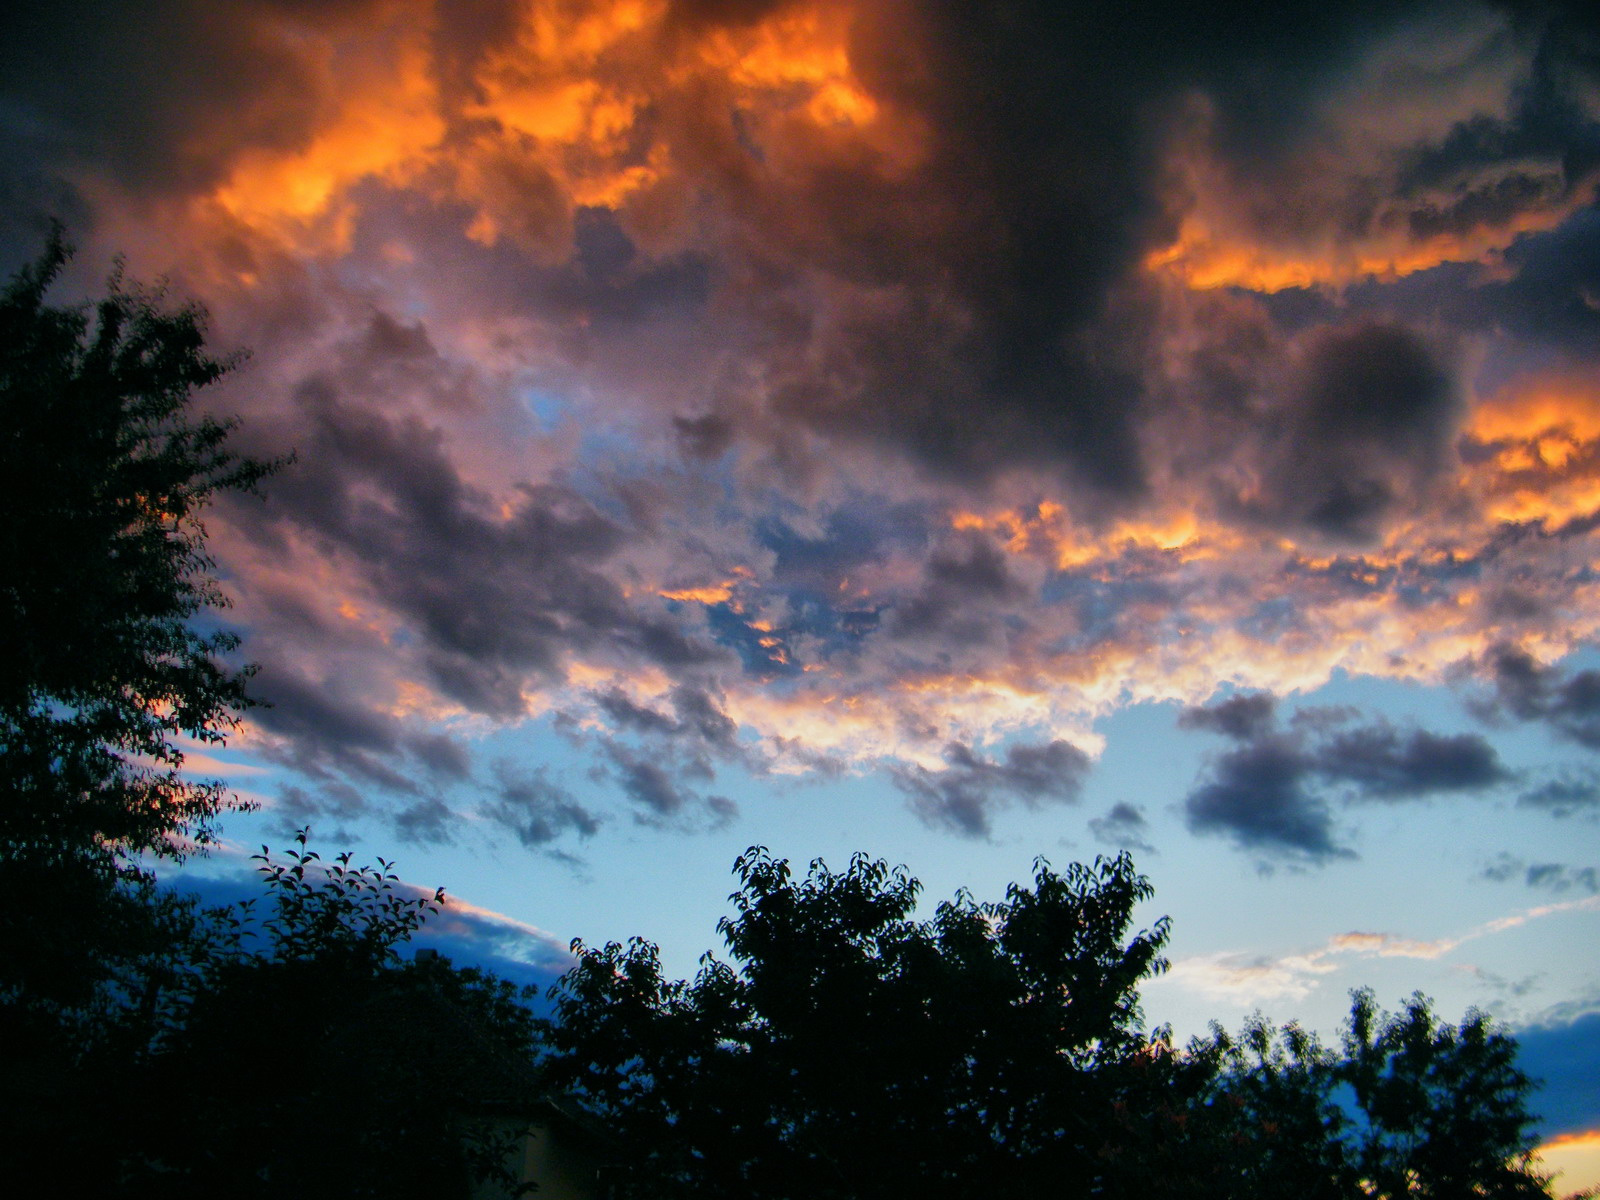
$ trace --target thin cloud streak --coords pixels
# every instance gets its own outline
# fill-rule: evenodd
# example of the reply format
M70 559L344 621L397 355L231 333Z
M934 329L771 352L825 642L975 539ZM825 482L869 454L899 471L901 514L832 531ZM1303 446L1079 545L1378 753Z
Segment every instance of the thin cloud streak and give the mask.
M1319 987L1318 978L1338 972L1346 956L1416 959L1430 961L1446 957L1463 945L1552 916L1576 912L1600 910L1600 896L1535 906L1482 924L1456 936L1434 940L1418 940L1380 932L1350 932L1333 935L1320 947L1307 952L1274 958L1252 958L1238 952L1222 952L1175 961L1166 977L1178 986L1212 999L1221 999L1245 1005L1280 1000L1302 1001Z

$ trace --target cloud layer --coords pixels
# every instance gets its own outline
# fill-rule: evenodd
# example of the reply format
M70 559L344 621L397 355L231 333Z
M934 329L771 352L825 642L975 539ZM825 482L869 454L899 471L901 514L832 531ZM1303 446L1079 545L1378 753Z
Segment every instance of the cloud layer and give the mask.
M1181 701L1188 725L1231 739L1185 802L1191 829L1320 862L1350 849L1338 817L1356 803L1466 794L1509 780L1487 740L1328 714L1281 724L1266 695L1206 704L1222 684L1285 695L1343 672L1476 686L1486 721L1539 724L1581 748L1600 744L1595 674L1558 665L1598 632L1594 534L1600 523L1600 87L1586 6L1467 3L1072 7L780 0L762 3L349 0L336 4L164 1L132 18L117 4L74 17L26 4L0 57L0 169L7 254L20 261L51 214L68 218L90 265L116 250L209 304L220 341L252 346L254 359L207 403L242 414L252 448L299 455L263 502L226 505L212 531L261 673L249 744L300 777L279 799L285 821L387 813L407 838L441 841L474 823L535 849L580 844L610 819L689 831L737 819L722 774L881 769L931 826L986 837L1010 808L1074 802L1094 764L1097 720L1130 700ZM489 732L548 720L588 762L588 777L540 776L477 752ZM1598 789L1568 776L1528 785L1528 811L1591 811ZM1081 817L1107 841L1143 841L1141 813Z

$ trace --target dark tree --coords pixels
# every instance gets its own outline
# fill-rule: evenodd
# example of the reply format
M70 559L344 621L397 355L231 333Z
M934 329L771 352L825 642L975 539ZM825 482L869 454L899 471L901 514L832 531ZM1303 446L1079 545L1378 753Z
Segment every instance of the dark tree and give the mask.
M246 706L245 670L228 669L223 660L238 644L232 633L204 630L197 618L227 604L212 574L200 514L219 492L253 488L273 467L230 451L231 424L190 411L194 393L219 379L231 365L206 353L202 313L192 307L166 308L162 293L142 290L113 273L105 298L91 306L53 307L44 298L69 255L58 235L40 261L25 269L0 292L0 556L6 565L0 605L9 651L0 664L0 775L9 794L0 810L0 854L48 858L114 854L124 867L136 853L173 853L177 836L204 843L228 798L219 785L185 780L178 736L220 743Z
M642 941L596 949L576 945L580 961L553 992L558 1016L549 1032L552 1078L576 1091L639 1153L628 1186L637 1195L847 1198L992 1195L1069 1197L1095 1194L1116 1151L1115 1105L1159 1065L1164 1049L1141 1029L1135 986L1160 968L1167 923L1129 937L1133 908L1151 892L1126 856L1057 873L1040 861L1032 887L1012 886L1002 904L979 904L963 893L921 922L912 917L919 884L903 871L859 855L839 874L818 862L799 880L784 862L757 848L739 859L735 914L719 926L736 967L707 957L693 983L665 980L654 947Z
M251 489L274 467L230 451L231 424L192 412L193 394L220 378L231 366L206 352L202 314L112 276L103 300L62 308L45 301L69 254L58 233L40 258L0 290L0 621L6 648L0 656L0 890L0 997L13 1011L37 999L63 1012L90 1006L118 964L160 951L185 908L153 897L139 857L173 855L213 837L216 816L233 802L220 783L196 782L182 775L181 737L217 744L234 727L248 702L243 686L250 671L226 665L238 639L206 625L207 614L226 605L206 550L202 511L222 491Z
M1423 998L1414 996L1397 1015L1379 1012L1369 991L1356 992L1338 1049L1330 1048L1294 1023L1275 1029L1257 1017L1236 1038L1215 1027L1210 1038L1192 1043L1183 1059L1192 1085L1180 1104L1181 1128L1156 1132L1143 1159L1143 1195L1209 1198L1297 1196L1315 1200L1452 1200L1469 1197L1521 1200L1549 1196L1548 1182L1531 1162L1533 1116L1527 1106L1533 1082L1515 1067L1516 1043L1475 1011L1456 1027L1439 1021Z
M1103 1197L1109 1200L1379 1200L1548 1197L1546 1181L1530 1166L1529 1080L1514 1068L1515 1044L1476 1013L1455 1027L1439 1023L1420 999L1388 1017L1358 992L1342 1046L1331 1050L1302 1028L1251 1021L1237 1038L1221 1031L1176 1050L1165 1031L1142 1029L1136 988L1160 967L1167 922L1130 936L1134 907L1151 893L1126 856L1056 872L1040 862L1031 887L1012 886L1001 904L978 904L962 893L922 921L913 916L919 885L903 870L859 856L840 874L818 862L799 880L786 863L757 848L738 859L734 914L720 923L732 963L706 956L694 981L665 978L655 947L642 940L595 949L575 943L579 962L551 992L557 1010L547 1032L550 1074L615 1130L634 1156L620 1185L625 1196L828 1200L832 1198Z
M162 1197L375 1196L466 1200L475 1180L501 1184L498 1195L513 1195L516 1181L504 1170L516 1129L495 1122L495 1113L526 1116L536 1095L534 1020L521 990L489 974L437 958L405 962L398 951L443 903L443 893L411 895L383 859L374 867L353 865L347 853L324 864L302 834L286 860L260 855L267 907L207 913L145 980L154 1036L139 1046L100 1044L82 1059L58 1096L39 1097L10 1123L7 1170L47 1172L64 1193Z
M1515 1066L1516 1044L1481 1013L1471 1012L1458 1027L1439 1022L1422 996L1414 996L1397 1015L1380 1013L1370 992L1356 992L1334 1077L1348 1088L1355 1102L1347 1142L1353 1167L1375 1196L1445 1200L1460 1196L1516 1198L1548 1195L1545 1181L1529 1164L1533 1118L1525 1105L1533 1082Z

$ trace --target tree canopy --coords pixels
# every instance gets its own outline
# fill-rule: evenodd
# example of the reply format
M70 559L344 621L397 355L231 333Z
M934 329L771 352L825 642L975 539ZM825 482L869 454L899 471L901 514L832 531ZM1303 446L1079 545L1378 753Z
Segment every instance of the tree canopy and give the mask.
M1090 1195L1116 1099L1141 1079L1162 1048L1140 1028L1136 985L1160 967L1166 924L1128 936L1134 907L1150 890L1126 856L1056 872L1040 861L1031 887L1013 886L1001 904L980 904L963 893L920 922L912 917L919 886L907 873L861 855L840 873L817 861L802 879L782 860L757 847L739 859L735 914L720 924L735 966L708 956L692 983L663 978L656 948L643 940L596 949L577 944L578 963L553 994L552 1077L576 1090L639 1151L639 1191L720 1196L899 1197L909 1185L927 1197L971 1195L977 1179L995 1195Z
M218 380L232 365L206 351L203 314L113 274L101 300L57 307L45 299L70 255L58 231L40 258L0 289L0 558L0 623L6 630L6 653L0 656L0 884L9 900L0 910L0 993L8 1018L77 1016L76 1037L100 1023L95 1004L111 975L143 955L162 952L186 908L151 891L144 855L173 856L213 838L216 817L234 801L221 784L183 775L184 739L219 744L246 709L248 668L228 664L238 637L203 624L208 613L226 606L205 545L204 510L220 492L251 489L277 465L238 455L229 447L233 424L194 411L195 393Z
M213 575L200 514L220 491L252 489L276 465L238 456L228 445L233 424L192 411L194 393L218 380L232 365L206 351L203 313L111 275L106 296L91 305L53 307L44 299L70 253L59 235L0 292L0 487L7 519L0 525L0 614L11 650L0 664L0 776L8 793L0 810L0 853L10 858L117 855L124 867L140 852L172 853L179 836L204 843L228 797L220 785L185 779L180 737L219 743L247 705L244 670L224 663L239 641L230 631L205 631L196 618L227 603Z
M620 1184L624 1195L769 1198L1008 1197L1360 1198L1530 1197L1550 1194L1530 1162L1529 1079L1514 1068L1515 1043L1476 1013L1456 1027L1439 1022L1419 997L1391 1016L1358 992L1341 1046L1332 1050L1298 1027L1253 1022L1236 1038L1219 1030L1182 1048L1141 1023L1137 987L1161 968L1167 921L1133 933L1134 907L1152 892L1126 855L1057 870L1038 861L1031 886L1013 885L1000 903L979 903L964 892L917 920L918 883L903 869L859 855L840 873L817 861L803 877L762 848L739 858L732 915L719 924L731 961L706 955L694 980L668 979L650 942L574 947L579 961L550 994L556 1011L546 1027L550 1075L617 1130L632 1156Z

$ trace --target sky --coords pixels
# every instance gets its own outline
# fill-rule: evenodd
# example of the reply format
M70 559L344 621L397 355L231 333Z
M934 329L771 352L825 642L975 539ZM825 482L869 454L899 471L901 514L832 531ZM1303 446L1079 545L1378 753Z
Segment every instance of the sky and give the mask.
M157 0L145 5L21 3L0 52L0 267L37 257L53 218L78 249L57 296L93 296L113 266L207 309L212 345L240 362L198 405L237 418L241 451L294 458L256 498L227 498L207 515L210 542L262 701L224 750L195 748L189 764L260 807L225 820L226 844L182 877L218 896L248 885L251 854L310 825L316 845L395 859L406 880L453 895L435 943L542 981L561 969L568 942L649 937L680 975L711 947L743 847L842 866L856 850L910 866L930 904L962 887L996 900L1042 856L1059 865L1128 849L1157 889L1141 920L1172 915L1171 970L1145 989L1145 1015L1186 1037L1257 1012L1335 1032L1353 987L1371 986L1389 1007L1422 990L1452 1019L1478 1006L1521 1035L1573 1187L1600 1170L1600 718L1600 17L1562 3L1052 4L861 0Z

